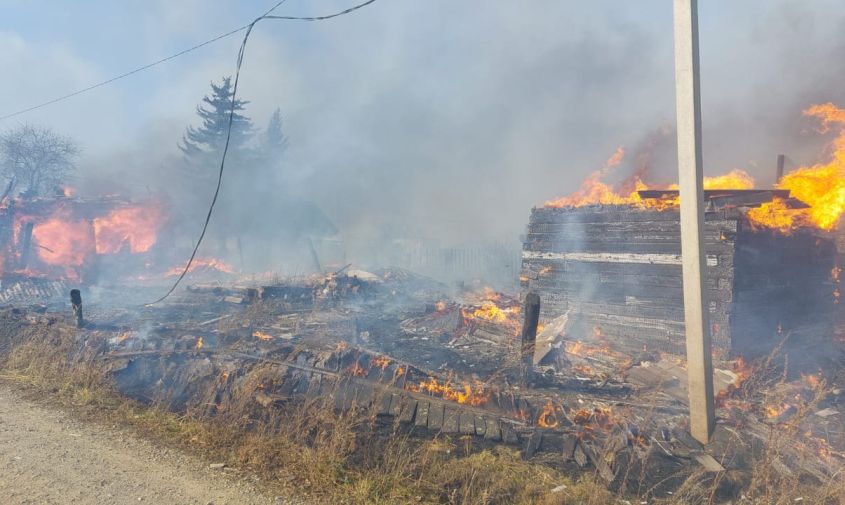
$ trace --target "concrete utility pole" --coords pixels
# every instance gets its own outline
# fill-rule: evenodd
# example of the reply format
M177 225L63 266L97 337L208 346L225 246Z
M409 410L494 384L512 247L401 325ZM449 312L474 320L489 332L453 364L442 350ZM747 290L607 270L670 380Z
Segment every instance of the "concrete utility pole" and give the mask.
M714 428L715 421L710 329L709 324L708 303L705 297L705 255L703 249L704 208L699 65L697 0L674 0L674 22L677 132L682 260L686 347L687 352L691 435L700 442L707 443Z

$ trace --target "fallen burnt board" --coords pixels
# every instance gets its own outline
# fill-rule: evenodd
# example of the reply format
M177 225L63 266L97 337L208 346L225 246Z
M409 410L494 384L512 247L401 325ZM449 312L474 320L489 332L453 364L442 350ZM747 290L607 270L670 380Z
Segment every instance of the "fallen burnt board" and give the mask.
M578 208L533 208L523 249L522 290L540 293L542 301L541 317L546 321L569 312L579 338L599 334L623 348L660 350L680 355L684 354L679 210L646 210L630 206L587 206ZM769 231L753 229L740 211L707 212L705 222L706 283L713 343L724 354L758 354L772 348L782 332L820 334L832 326L835 287L830 277L835 264L835 246L831 239L802 229L789 236Z
M211 413L246 400L264 409L279 408L290 402L321 400L338 411L356 410L392 421L417 434L471 437L488 444L499 443L520 447L525 458L537 457L556 465L567 465L595 472L608 483L618 482L635 465L650 465L655 476L668 477L678 472L679 455L704 454L700 447L689 445L682 436L670 436L659 442L650 435L661 431L616 418L608 408L581 408L565 407L551 400L554 396L538 391L523 396L505 391L492 391L482 405L463 404L408 388L422 377L431 376L427 371L355 348L297 350L293 347L283 349L277 346L270 355L260 356L234 352L196 350L111 353L102 356L108 363L120 390L128 396L177 410L198 409ZM654 451L652 444L662 443L661 451Z

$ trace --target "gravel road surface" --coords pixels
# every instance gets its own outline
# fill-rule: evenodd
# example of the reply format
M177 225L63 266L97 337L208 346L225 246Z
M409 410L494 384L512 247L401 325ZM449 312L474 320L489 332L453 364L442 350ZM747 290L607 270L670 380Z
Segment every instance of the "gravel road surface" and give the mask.
M6 505L29 504L127 504L131 503L179 505L184 504L218 505L231 504L292 504L301 502L264 495L253 486L251 481L234 470L210 468L210 463L175 450L162 447L119 430L81 422L62 412L26 400L14 387L0 383L0 503Z

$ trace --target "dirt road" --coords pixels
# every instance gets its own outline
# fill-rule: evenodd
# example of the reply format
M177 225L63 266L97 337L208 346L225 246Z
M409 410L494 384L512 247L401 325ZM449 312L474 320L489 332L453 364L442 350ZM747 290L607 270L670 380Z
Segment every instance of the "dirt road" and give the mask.
M299 502L265 496L251 486L246 479L226 470L209 468L209 463L173 450L162 448L118 430L80 423L66 414L26 401L16 389L0 383L0 503L6 505L29 504L125 504L134 503L171 505L190 504L291 504Z

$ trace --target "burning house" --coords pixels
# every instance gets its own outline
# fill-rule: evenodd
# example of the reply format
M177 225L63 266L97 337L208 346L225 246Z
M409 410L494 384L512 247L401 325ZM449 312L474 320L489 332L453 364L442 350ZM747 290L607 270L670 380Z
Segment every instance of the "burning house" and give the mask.
M0 274L4 277L46 277L91 283L95 281L98 269L103 262L108 262L110 257L137 258L151 250L158 238L158 233L164 221L164 214L159 205L134 203L128 200L116 198L85 199L61 196L53 198L11 200L0 209Z
M704 227L705 280L709 307L710 330L716 357L765 355L786 336L805 347L818 340L828 343L839 330L839 277L843 256L842 233L836 230L845 207L845 129L841 129L828 148L826 161L784 174L780 165L775 189L757 190L750 175L738 169L718 177L704 177L705 220ZM647 186L641 170L614 187L603 179L622 162L625 152L620 147L602 168L591 174L577 191L532 210L524 241L520 280L523 292L534 291L541 295L543 320L566 319L567 340L597 340L633 354L646 349L684 356L684 323L678 186ZM842 111L830 103L809 107L804 114L821 122L821 132L843 122Z
M677 191L638 191L641 202L634 204L563 207L546 206L532 210L524 246L521 279L523 289L539 293L542 300L542 315L546 321L568 313L572 322L569 331L580 340L596 334L627 350L649 349L684 355L684 324L679 211L670 201L677 198ZM705 247L712 342L722 356L756 354L772 349L784 331L812 335L830 335L836 299L834 280L836 249L831 235L804 228L787 235L761 226L747 212L779 197L795 208L807 206L789 198L789 191L706 190Z

